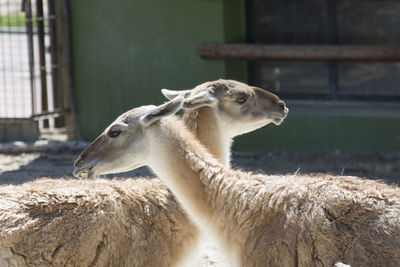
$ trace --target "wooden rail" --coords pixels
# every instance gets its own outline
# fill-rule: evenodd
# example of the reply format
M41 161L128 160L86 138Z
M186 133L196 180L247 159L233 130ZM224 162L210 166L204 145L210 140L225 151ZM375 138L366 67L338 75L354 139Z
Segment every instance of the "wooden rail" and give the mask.
M400 62L400 46L370 45L270 45L248 44L228 44L206 43L200 47L200 55L203 59L224 60L243 60L252 61L271 60L294 61L324 61L357 62Z

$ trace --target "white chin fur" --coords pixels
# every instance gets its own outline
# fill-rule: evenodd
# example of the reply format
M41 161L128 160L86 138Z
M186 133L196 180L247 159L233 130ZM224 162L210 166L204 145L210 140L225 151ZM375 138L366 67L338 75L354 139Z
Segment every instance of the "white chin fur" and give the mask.
M283 119L273 119L272 121L275 125L279 126L283 121Z

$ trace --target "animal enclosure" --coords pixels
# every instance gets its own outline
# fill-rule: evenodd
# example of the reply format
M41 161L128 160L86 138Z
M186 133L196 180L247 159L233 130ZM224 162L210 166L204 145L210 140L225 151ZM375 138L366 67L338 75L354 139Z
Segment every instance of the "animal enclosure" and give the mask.
M282 126L241 137L237 149L255 149L328 150L335 149L351 151L392 151L399 146L399 126L397 122L400 115L398 83L399 63L392 60L399 60L398 15L398 5L393 1L330 1L326 0L304 1L296 0L284 1L200 1L186 2L179 0L169 1L167 7L164 1L146 2L122 0L119 5L112 6L106 1L72 1L71 10L74 46L74 80L79 123L83 138L91 140L112 120L120 113L134 106L148 104L148 99L162 101L159 91L163 87L179 90L189 88L202 82L222 78L235 79L274 92L286 101L291 111L286 121ZM265 50L268 57L258 58L256 62L243 53L234 55L233 45L240 45L256 53L255 46ZM360 61L373 57L376 62L342 62L336 61L348 54ZM205 58L203 52L211 42L215 58ZM303 57L318 58L317 62L307 62ZM337 59L326 62L326 57L333 54ZM381 59L392 62L377 62L379 54ZM263 142L267 139L274 139L273 143ZM338 42L332 39L336 33ZM92 12L94 7L100 13ZM224 57L229 52L231 57Z
M70 61L68 1L40 0L0 0L0 7L0 141L17 140L35 140L39 134L39 130L57 127L73 126L69 120L70 112L70 96L71 78Z

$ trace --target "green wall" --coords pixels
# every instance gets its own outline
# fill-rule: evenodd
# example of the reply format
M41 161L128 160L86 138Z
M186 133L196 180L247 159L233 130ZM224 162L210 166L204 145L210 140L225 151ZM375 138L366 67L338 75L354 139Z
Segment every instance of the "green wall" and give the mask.
M121 113L134 107L147 104L158 104L164 100L160 93L160 88L179 89L190 88L205 81L223 78L247 81L247 65L243 62L203 61L198 55L198 49L203 42L242 42L246 39L244 0L151 0L147 1L121 0L117 2L87 0L83 1L71 0L73 67L75 98L79 125L84 139L92 140L111 122ZM291 110L287 119L280 127L270 125L253 133L237 138L234 148L247 149L329 150L334 149L357 151L400 150L400 106L384 109L379 105L373 108L368 105L364 107L328 106L315 107L308 105L287 104Z
M202 60L197 53L202 42L220 42L241 41L245 39L244 1L240 0L223 1L213 0L151 0L147 1L123 0L116 2L101 0L71 0L73 66L74 84L78 121L84 139L90 140L94 138L112 121L121 113L131 108L146 104L159 104L164 100L160 93L160 88L179 89L190 88L205 81L228 77L246 81L247 72L246 63L228 63Z
M256 150L262 149L275 150L313 151L330 150L337 150L353 152L392 151L400 151L400 117L384 117L378 118L374 117L344 116L320 116L310 115L310 116L291 114L288 117L279 127L272 124L254 132L238 137L235 141L234 148Z
M386 103L359 103L327 102L309 102L287 101L287 105L290 110L288 116L280 126L269 125L252 133L249 133L236 139L235 147L242 149L254 149L285 150L310 151L337 150L353 152L394 151L400 151L400 104Z

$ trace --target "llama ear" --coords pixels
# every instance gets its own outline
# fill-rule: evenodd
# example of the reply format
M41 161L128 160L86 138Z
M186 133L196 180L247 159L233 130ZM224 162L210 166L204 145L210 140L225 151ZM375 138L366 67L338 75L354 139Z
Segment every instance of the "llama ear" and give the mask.
M183 94L184 98L190 97L189 96L193 89L185 90L180 91L176 90L161 89L161 93L167 98L170 100L171 100L181 94Z
M204 106L213 106L216 102L217 104L218 99L214 96L208 92L201 92L189 98L185 98L183 106L183 109L195 109Z
M159 106L157 106L148 111L143 115L140 118L140 122L146 127L159 120L164 117L174 114L182 108L183 103L184 99L183 94L179 95L170 101L167 102Z

